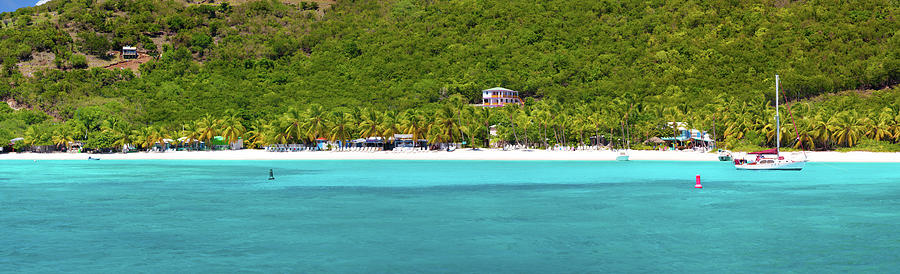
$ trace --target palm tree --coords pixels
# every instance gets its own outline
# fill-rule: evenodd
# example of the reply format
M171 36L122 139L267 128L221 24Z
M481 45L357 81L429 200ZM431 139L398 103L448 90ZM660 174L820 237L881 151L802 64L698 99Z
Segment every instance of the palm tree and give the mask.
M891 131L893 134L894 138L894 142L896 142L900 141L900 113L899 113L894 117L893 124L891 127Z
M772 122L767 122L769 123L765 123L762 129L765 134L766 138L766 145L769 146L774 146L776 137L776 125Z
M592 125L591 131L593 136L596 141L596 146L600 147L600 140L601 132L603 128L603 121L604 119L602 113L597 110L598 109L593 109L587 118L589 124Z
M458 123L454 116L454 110L449 106L445 105L437 110L435 114L435 120L429 133L433 137L428 140L437 143L450 143L455 141L454 133L460 131Z
M282 116L281 120L283 124L283 130L281 130L282 134L279 138L281 142L285 143L291 140L301 141L305 139L305 123L307 119L306 113L301 112L297 109L292 107Z
M801 149L815 149L815 139L812 133L813 122L810 118L805 117L797 119L797 126L799 133L799 137L794 145L794 148Z
M350 134L353 133L356 122L351 114L337 110L331 112L329 116L330 131L328 135L331 142L338 140L341 142L341 151L346 145L346 141L352 138Z
M896 125L894 122L893 112L889 107L885 107L882 111L874 120L870 120L871 124L866 126L865 135L870 138L877 141L890 140L894 138L893 129Z
M449 97L447 101L450 105L455 111L457 121L457 125L461 127L463 124L463 115L462 111L464 108L466 103L466 99L460 94L454 94ZM463 133L461 128L458 128L459 137L464 139Z
M141 128L137 129L132 132L132 138L141 149L149 149L154 143L154 134L152 126L149 126Z
M521 127L523 130L524 145L527 147L531 147L531 144L529 140L528 133L528 128L532 125L533 121L532 117L528 115L519 107L515 107L516 111L515 112L515 124Z
M182 126L182 131L178 134L182 138L179 138L182 146L186 143L191 143L192 150L194 146L200 138L200 133L194 123L189 123Z
M64 146L68 149L71 148L71 144L74 142L74 138L63 128L57 128L52 135L51 140L58 148Z
M125 146L132 143L132 139L130 134L129 125L125 122L114 117L108 120L107 120L102 123L100 128L102 132L108 133L114 136L115 140L112 145L116 147L121 147L123 153L127 152Z
M432 110L428 110L430 111L424 112L423 111L422 122L423 131L422 129L422 135L429 143L434 144L434 142L431 142L432 138L432 130L436 129L437 120L436 113Z
M230 144L237 141L237 139L241 138L246 131L246 129L242 123L242 118L234 115L224 117L217 122L222 127L221 134L225 139L226 143Z
M517 108L513 107L502 107L501 110L505 115L508 119L508 123L507 125L511 128L515 142L516 146L517 145L519 144L519 140L518 135L516 128L516 121L515 116Z
M665 107L665 108L661 111L667 125L670 125L667 123L677 123L672 125L673 133L673 137L677 137L678 133L678 129L677 122L681 122L683 116L678 108L674 106Z
M491 136L490 132L491 122L491 113L490 108L486 107L476 108L475 113L476 111L475 118L481 121L484 132L484 138L483 147L490 147L490 142Z
M374 137L378 137L382 136L381 133L382 121L382 117L379 112L371 110L362 110L362 116L360 120L360 136L364 138Z
M210 145L210 141L218 134L219 125L218 124L218 120L213 118L211 115L207 114L196 122L196 129L198 133L198 139L205 141L206 146Z
M831 126L828 120L824 118L821 114L811 117L810 120L810 124L808 128L809 135L818 143L822 145L822 148L827 150L829 145L832 141L831 136Z
M164 129L152 125L146 127L144 133L144 138L145 136L144 143L145 147L148 148L156 145L157 144L161 144L161 145L165 143L164 139L170 138Z
M310 141L314 142L317 138L328 135L327 113L321 105L314 104L310 106L307 110L307 119L304 125L306 132L306 136Z
M854 111L845 111L833 116L832 131L832 136L837 143L849 147L851 147L858 143L863 131L863 127L858 118L858 114Z
M545 148L549 147L547 132L550 125L552 121L552 117L548 109L547 104L542 101L535 105L536 110L533 112L535 117L536 122L540 130L540 134L541 142Z
M383 116L382 122L380 126L381 132L385 139L386 142L388 138L394 137L393 136L402 132L400 128L400 123L398 115L393 111L387 111Z
M400 124L400 130L407 134L412 134L413 144L414 147L426 132L427 128L424 124L424 116L421 111L417 110L407 110L401 115Z
M272 126L273 125L262 119L256 119L251 124L251 130L246 132L248 139L249 147L258 148L267 146L274 142L275 137L273 133L274 131Z

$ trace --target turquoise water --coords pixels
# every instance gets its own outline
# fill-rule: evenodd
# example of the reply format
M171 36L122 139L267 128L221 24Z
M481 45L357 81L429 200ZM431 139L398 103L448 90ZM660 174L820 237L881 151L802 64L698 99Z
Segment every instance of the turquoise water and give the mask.
M900 164L839 164L811 163L801 172L735 171L728 163L708 162L380 161L0 161L0 272L353 272L496 272L539 273L582 272L818 272L822 271L891 272L900 269ZM705 189L694 189L694 175L701 174ZM276 181L267 181L268 168L275 168Z

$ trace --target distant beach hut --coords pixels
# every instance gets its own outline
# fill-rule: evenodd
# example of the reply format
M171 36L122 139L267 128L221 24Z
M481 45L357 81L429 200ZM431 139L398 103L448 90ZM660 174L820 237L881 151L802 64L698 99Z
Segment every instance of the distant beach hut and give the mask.
M394 147L406 148L410 148L415 146L415 142L413 139L413 135L411 134L394 134L393 139Z
M316 140L316 144L317 150L327 150L328 143L326 138L317 138Z
M223 150L228 148L228 145L223 136L215 136L210 140L210 144L213 150Z
M366 139L364 138L360 138L358 139L350 140L350 147L357 148L364 147L366 142Z
M243 141L242 137L238 137L238 139L230 143L230 149L233 150L238 150L243 149Z
M658 137L652 137L645 141L647 143L657 143L655 144L665 143L665 141Z
M134 59L138 58L137 48L132 46L123 46L122 49L122 55L123 59Z
M370 138L366 138L365 145L367 147L379 148L383 148L384 146L384 139L381 137L368 137Z

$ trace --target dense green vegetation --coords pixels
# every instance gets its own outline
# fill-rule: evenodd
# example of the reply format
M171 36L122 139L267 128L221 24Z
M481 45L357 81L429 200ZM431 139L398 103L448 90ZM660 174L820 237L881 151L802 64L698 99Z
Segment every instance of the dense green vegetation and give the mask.
M648 147L643 142L653 136L672 136L674 130L664 125L669 121L679 120L691 127L719 129L714 136L731 148L754 149L775 144L774 109L753 108L758 102L726 102L684 112L680 108L649 104L632 104L620 99L571 107L554 100L527 100L523 107L483 108L466 105L464 96L456 94L439 104L401 111L354 107L338 107L327 109L320 105L292 106L284 113L264 119L245 120L239 112L227 111L221 116L208 115L181 125L138 125L128 122L129 118L121 114L130 112L114 102L77 109L73 118L63 123L53 122L47 115L37 111L0 109L1 126L24 132L24 142L17 143L17 148L52 145L62 148L77 140L82 140L86 149L116 148L128 143L147 150L169 139L182 139L181 146L195 139L207 143L215 136L223 136L228 143L242 137L249 147L261 147L273 144L297 143L314 144L319 137L333 141L372 137L389 138L395 134L412 134L414 139L427 139L430 144L463 143L470 147L482 147L502 145L521 145L527 147L548 147L556 145L591 145L591 136L602 136L614 146L624 146L627 139L636 148ZM864 145L859 148L876 151L897 151L900 146L900 90L893 89L864 94L850 93L832 96L824 102L819 98L792 104L781 108L785 122L782 127L782 147L807 150L821 150ZM498 136L490 136L491 125L498 125ZM1 138L13 137L10 130L0 131Z
M824 1L748 3L736 1L414 1L343 0L326 8L310 4L287 4L266 0L241 4L187 4L176 1L124 0L54 0L47 4L0 15L0 99L13 99L38 111L11 111L0 116L0 137L31 136L29 144L50 144L54 135L88 142L95 148L143 138L143 131L185 136L199 125L224 131L227 123L257 144L300 141L329 135L338 124L352 125L349 136L372 136L411 131L410 122L425 130L419 133L437 141L469 139L471 144L484 144L486 124L499 124L503 140L537 146L580 142L592 134L619 135L625 122L635 143L667 133L666 121L685 121L709 131L716 124L718 139L738 148L772 145L773 74L781 74L786 98L793 101L793 120L784 117L785 145L821 149L854 146L860 142L888 150L897 142L900 104L896 89L856 94L826 95L844 90L882 89L900 82L900 25L895 1ZM140 67L140 77L127 70L86 69L85 54L100 58L124 45L136 45L158 58ZM479 101L480 90L496 86L516 89L530 99L526 107L487 111L466 106ZM53 53L55 66L24 77L15 64L28 61L38 52ZM371 127L367 132L359 128L366 120ZM795 141L794 121L801 141Z

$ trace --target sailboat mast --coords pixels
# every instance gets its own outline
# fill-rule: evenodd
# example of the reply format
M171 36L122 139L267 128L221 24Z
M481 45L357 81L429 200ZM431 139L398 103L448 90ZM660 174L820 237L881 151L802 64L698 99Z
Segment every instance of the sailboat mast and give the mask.
M775 74L776 80L776 94L775 98L776 108L775 120L776 126L776 153L780 153L780 120L778 108L779 106L778 102L779 94L779 75Z

